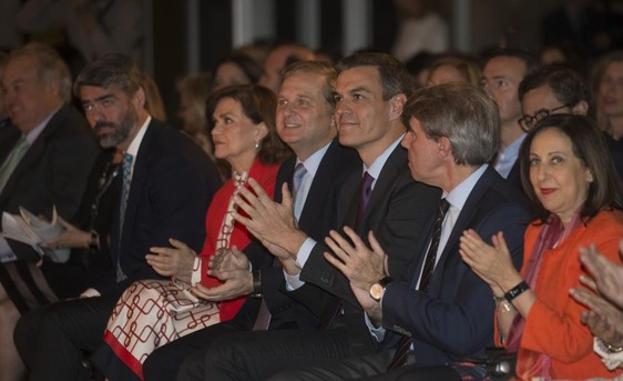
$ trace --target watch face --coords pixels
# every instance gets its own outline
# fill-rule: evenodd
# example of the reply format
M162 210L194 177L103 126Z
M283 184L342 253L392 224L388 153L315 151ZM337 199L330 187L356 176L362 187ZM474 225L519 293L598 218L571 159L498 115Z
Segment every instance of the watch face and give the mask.
M380 301L383 295L384 290L384 286L378 283L374 283L370 288L369 293L372 298L377 301Z

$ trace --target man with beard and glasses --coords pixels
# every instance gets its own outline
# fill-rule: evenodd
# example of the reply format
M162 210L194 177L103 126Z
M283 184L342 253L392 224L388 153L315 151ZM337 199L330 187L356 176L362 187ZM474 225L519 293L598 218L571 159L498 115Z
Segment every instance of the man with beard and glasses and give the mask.
M59 239L48 243L52 247L80 247L79 242L98 251L100 257L107 257L109 265L107 270L97 266L90 285L77 299L60 302L24 315L18 323L15 332L15 342L22 359L29 369L29 380L49 380L51 375L58 380L88 380L91 372L83 363L83 355L91 352L99 344L108 318L117 300L126 287L137 280L160 277L144 259L152 246L179 245L184 242L197 251L204 240L203 221L207 207L220 182L216 169L202 150L186 136L152 118L145 109L145 92L141 85L141 71L128 57L113 53L93 62L83 69L74 85L74 91L81 103L88 121L93 128L102 147L116 150L121 159L118 170L110 185L113 201L109 202L109 226L102 231L83 232L69 225L69 231Z

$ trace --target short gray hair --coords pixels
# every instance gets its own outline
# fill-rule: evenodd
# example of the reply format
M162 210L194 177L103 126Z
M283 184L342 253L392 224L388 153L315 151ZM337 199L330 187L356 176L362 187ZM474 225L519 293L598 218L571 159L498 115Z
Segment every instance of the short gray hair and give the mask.
M479 88L465 83L450 83L425 88L418 90L410 97L405 106L402 116L403 123L408 127L411 118L417 119L428 137L436 140L442 137L448 138L451 144L452 153L457 164L464 165L478 166L489 162L494 158L498 151L500 143L500 121L497 107L494 101Z
M96 60L88 64L79 74L74 84L74 94L79 95L80 86L94 86L106 88L113 84L118 86L129 96L134 95L138 89L142 87L142 72L129 56L117 53L107 54Z
M71 74L66 64L55 50L51 47L42 43L34 42L14 50L9 54L9 61L16 59L25 57L32 58L36 65L37 76L43 83L48 84L57 81L59 85L59 98L64 102L69 102L71 98Z

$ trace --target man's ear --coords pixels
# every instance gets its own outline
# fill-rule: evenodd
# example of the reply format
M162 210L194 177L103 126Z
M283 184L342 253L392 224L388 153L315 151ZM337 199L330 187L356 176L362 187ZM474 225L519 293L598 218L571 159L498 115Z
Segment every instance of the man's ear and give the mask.
M145 91L141 85L132 97L132 101L139 110L145 108L146 100L146 96Z
M389 101L390 109L390 120L400 119L405 105L407 100L406 95L402 93L398 93L392 97Z
M440 137L437 141L439 150L441 157L445 158L453 156L452 155L452 148L450 140L446 137Z

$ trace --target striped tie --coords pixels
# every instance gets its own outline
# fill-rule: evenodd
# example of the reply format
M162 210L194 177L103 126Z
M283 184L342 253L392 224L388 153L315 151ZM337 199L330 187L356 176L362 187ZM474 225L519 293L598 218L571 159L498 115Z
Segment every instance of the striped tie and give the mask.
M130 188L132 168L133 156L127 153L123 155L122 166L122 189L120 203L120 211L119 238L118 243L119 249L117 259L117 282L123 281L126 277L121 267L120 261L121 251L121 245L123 234L123 228Z
M22 135L4 162L0 168L0 193L2 192L11 175L30 146L27 140L25 135Z

